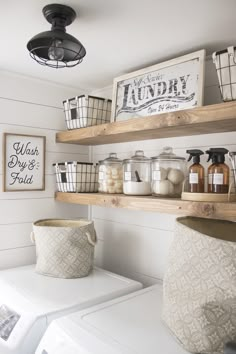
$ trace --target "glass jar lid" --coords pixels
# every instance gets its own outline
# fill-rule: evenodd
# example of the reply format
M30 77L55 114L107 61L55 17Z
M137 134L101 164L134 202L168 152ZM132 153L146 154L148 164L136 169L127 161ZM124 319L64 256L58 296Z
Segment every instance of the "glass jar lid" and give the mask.
M144 151L142 150L137 150L136 152L135 150L135 155L133 156L129 159L126 159L122 162L125 163L131 163L129 162L138 163L147 162L151 162L151 159L145 156L144 155Z
M184 161L187 160L183 157L177 156L177 155L173 153L173 148L171 147L164 147L162 152L158 155L154 157L152 157L152 160L170 160L168 161L175 160L180 160Z
M117 163L122 163L122 159L121 161L118 157L117 159L117 154L115 153L110 153L108 158L107 158L98 162L101 164Z

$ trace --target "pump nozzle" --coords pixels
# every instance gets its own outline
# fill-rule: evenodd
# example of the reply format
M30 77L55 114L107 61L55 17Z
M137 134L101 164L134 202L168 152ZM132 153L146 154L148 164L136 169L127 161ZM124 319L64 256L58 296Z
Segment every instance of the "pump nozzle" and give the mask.
M206 155L207 153L209 155L207 161L208 162L212 159L213 155L213 151L212 153L211 149L210 149L206 151Z
M228 150L224 148L211 148L207 151L210 151L217 154L223 154L224 155L228 153Z
M208 162L211 159L218 163L224 163L225 159L225 157L224 155L228 153L228 150L224 148L211 148L205 152L209 154Z
M190 161L193 157L193 162L195 163L199 163L200 161L200 156L204 154L203 151L202 151L198 149L193 149L185 151L189 154L191 155L189 156L188 161Z

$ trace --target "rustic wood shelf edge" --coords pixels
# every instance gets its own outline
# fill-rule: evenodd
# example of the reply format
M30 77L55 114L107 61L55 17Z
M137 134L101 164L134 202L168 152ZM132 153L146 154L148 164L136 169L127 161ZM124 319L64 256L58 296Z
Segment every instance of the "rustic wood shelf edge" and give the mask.
M236 131L236 102L223 103L199 107L192 109L183 110L146 117L131 119L124 121L110 123L84 128L59 132L56 135L56 141L62 143L69 143L85 145L95 145L125 142L161 138L185 136L190 136L200 134L206 134L223 132Z
M56 192L55 197L57 201L68 203L72 203L84 205L95 205L104 207L123 208L134 210L138 210L172 214L194 216L198 217L219 219L228 220L236 220L236 203L223 202L219 203L211 202L202 202L184 201L180 199L172 198L161 198L151 197L129 196L121 194L111 194L89 193L70 193Z

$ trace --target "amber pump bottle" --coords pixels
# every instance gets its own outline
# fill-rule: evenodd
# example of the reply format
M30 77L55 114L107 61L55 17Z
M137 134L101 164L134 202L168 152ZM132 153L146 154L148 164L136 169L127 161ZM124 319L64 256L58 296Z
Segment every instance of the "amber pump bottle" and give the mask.
M216 161L216 156L214 155L213 154L210 150L207 150L206 152L209 156L207 162L212 161L212 163L208 168L208 172L207 170L208 176L207 175L208 182L208 193L212 193L213 191L213 173Z
M208 168L208 192L211 193L228 193L229 189L229 184L230 170L227 164L225 164L225 156L228 152L228 150L224 148L212 148L205 152L209 155L208 162L211 158L212 162L212 163Z
M193 163L189 168L189 175L188 192L195 193L204 193L204 168L200 163L200 156L204 154L203 151L196 149L192 149L190 150L185 151L190 155L188 160L189 162L192 158L193 159Z

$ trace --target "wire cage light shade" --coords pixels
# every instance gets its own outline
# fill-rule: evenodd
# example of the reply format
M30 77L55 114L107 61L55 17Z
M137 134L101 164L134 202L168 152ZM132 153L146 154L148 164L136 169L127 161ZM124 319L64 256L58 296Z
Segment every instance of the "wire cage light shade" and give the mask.
M65 27L73 22L76 14L72 8L64 5L52 4L53 5L48 5L43 8L43 13L48 22L52 24L52 30L39 33L30 40L27 45L31 57L39 64L55 68L73 67L81 63L87 52L81 42L71 35L66 33Z

